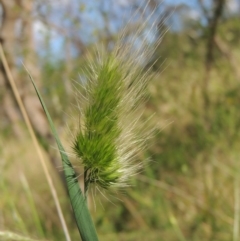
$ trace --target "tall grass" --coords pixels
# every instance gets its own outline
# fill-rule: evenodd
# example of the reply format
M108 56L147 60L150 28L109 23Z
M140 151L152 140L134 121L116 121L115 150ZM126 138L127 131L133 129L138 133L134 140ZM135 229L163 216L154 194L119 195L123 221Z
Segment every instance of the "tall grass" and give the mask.
M136 175L136 180L132 179L136 187L126 189L122 202L116 200L114 206L103 198L99 197L104 208L99 207L96 212L91 212L100 240L160 240L187 240L191 241L214 240L224 241L229 240L239 240L239 177L238 161L239 153L239 92L239 88L229 66L224 59L217 59L215 68L211 74L210 89L210 114L207 121L202 117L204 112L200 92L200 85L203 73L202 58L204 47L202 40L198 40L197 46L187 38L180 34L170 33L163 44L158 50L160 55L166 52L171 60L168 68L159 76L154 76L154 80L147 89L150 98L146 102L147 114L156 113L152 120L160 131L154 139L154 143L149 150L137 158L141 159L151 156L153 160L143 168L143 175ZM91 79L88 86L84 81L76 88L85 90L79 103L81 107L77 116L81 117L80 125L70 144L82 150L77 154L78 158L77 163L90 165L93 158L89 153L91 149L83 152L81 147L87 143L102 143L103 139L86 127L92 127L109 125L114 131L114 135L105 134L113 141L106 149L111 151L113 157L119 157L112 147L114 140L121 140L118 129L111 127L117 120L114 109L108 110L113 119L96 118L93 123L86 124L94 112L98 108L97 103L101 100L101 96L95 99L90 89L95 90L98 82L97 73L112 56L100 55L104 57L101 62L97 58L92 62L98 65L90 67L89 72L84 75L82 79ZM99 188L109 189L111 185L116 187L128 184L130 180L125 179L116 186L118 180L122 180L119 175L111 175L118 168L112 168L112 163L116 163L117 158L104 160L109 167L102 169L101 178L97 178L96 166L91 166L86 174L87 184L93 187L98 184ZM48 218L42 218L43 227L54 235L60 235L57 231L46 225ZM17 229L26 234L29 223L20 214L24 226ZM73 223L70 227L71 235L77 238ZM103 94L107 89L107 85L101 89ZM101 76L105 76L107 72L105 68ZM3 183L4 187L11 186L7 183ZM9 148L14 146L9 140ZM65 207L65 217L69 208ZM110 69L116 66L115 61ZM179 58L175 57L179 50ZM64 136L67 141L70 136ZM106 182L103 177L109 177ZM171 121L172 125L165 125ZM81 102L86 97L87 101ZM240 52L237 47L236 53ZM4 193L8 192L6 187ZM59 228L59 224L54 224ZM93 139L88 138L92 135Z

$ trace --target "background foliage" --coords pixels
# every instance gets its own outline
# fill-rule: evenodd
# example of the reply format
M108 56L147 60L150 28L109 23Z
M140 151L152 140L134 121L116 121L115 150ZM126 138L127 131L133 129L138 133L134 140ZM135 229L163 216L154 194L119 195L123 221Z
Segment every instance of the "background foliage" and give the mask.
M162 38L161 43L151 58L144 60L143 69L153 64L152 71L156 74L148 88L148 100L145 106L143 120L154 113L151 122L156 129L147 151L138 154L139 160L150 158L149 164L145 166L143 171L133 179L133 186L117 194L98 193L90 197L89 204L100 240L187 240L191 241L210 240L239 240L240 190L239 166L240 122L240 74L238 66L240 61L240 30L239 1L223 1L224 5L217 21L214 35L211 40L212 23L216 17L215 11L221 1L191 1L191 5L186 1L165 1L159 5L157 1L149 1L148 10L142 15L137 15L129 21L130 12L140 7L139 12L143 11L145 4L138 1L118 1L112 6L107 0L86 2L74 0L50 4L43 1L34 1L31 23L35 33L34 49L35 61L40 72L37 78L41 91L63 141L70 151L71 144L68 126L72 131L78 127L79 115L74 107L77 103L72 82L79 82L79 76L87 79L87 75L83 75L87 58L93 53L96 46L103 46L109 52L118 37L119 30L126 26L126 38L132 34L134 29L149 17L149 13L156 10L148 22L157 21L159 28L153 32L153 40L149 41L149 45ZM22 134L18 136L13 128L15 124L4 115L4 104L1 106L0 167L0 230L6 230L42 240L64 240L63 232L49 191L42 171L38 166L34 150L23 122L19 116L17 122ZM73 240L79 237L73 218L67 196L61 181L61 168L56 169L49 163L49 167L60 198L69 230ZM22 67L18 62L18 58L26 59L26 53L16 52L13 68L21 77L26 86L30 84ZM40 141L43 145L47 160L52 152L57 155L53 144L39 134ZM0 97L3 104L6 91L1 88ZM213 47L208 49L210 40ZM78 171L82 171L75 161ZM210 50L212 58L208 59Z

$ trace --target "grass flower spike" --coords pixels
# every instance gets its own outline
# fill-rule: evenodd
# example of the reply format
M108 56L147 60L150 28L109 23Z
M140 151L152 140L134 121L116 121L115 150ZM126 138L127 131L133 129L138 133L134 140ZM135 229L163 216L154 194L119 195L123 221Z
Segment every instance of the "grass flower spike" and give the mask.
M84 87L86 91L86 105L81 109L82 117L82 125L74 141L74 149L77 155L80 159L85 169L85 183L87 188L92 182L106 189L112 186L121 187L128 185L128 179L138 171L141 164L135 162L134 158L137 153L144 145L146 138L139 136L139 128L142 128L142 134L144 132L139 121L141 114L139 107L143 100L146 87L149 77L149 73L143 74L136 61L136 56L130 56L130 49L120 44L109 56L99 55L96 62L90 65L88 80Z

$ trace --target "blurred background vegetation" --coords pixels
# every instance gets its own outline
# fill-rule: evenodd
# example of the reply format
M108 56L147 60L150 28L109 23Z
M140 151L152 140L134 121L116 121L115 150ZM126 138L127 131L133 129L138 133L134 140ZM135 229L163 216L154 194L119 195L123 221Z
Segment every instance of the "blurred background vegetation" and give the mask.
M90 208L101 240L144 240L217 241L240 240L240 91L240 1L236 0L165 0L133 1L121 0L55 0L49 1L41 0L1 0L1 41L18 88L49 165L72 239L78 240L79 236L74 222L64 184L58 155L44 115L22 63L26 66L39 86L63 141L70 151L72 138L70 131L78 128L79 116L77 112L75 90L74 86L84 74L88 57L95 51L97 45L110 52L121 29L125 28L126 39L136 33L136 29L145 21L150 21L146 26L146 32L154 20L157 26L151 34L149 45L153 46L161 38L161 43L150 59L144 59L143 69L152 66L151 71L155 74L148 88L148 100L145 105L144 119L153 114L151 121L156 131L146 152L139 153L138 159L151 159L142 172L134 178L132 187L116 194L96 194L94 200L90 198ZM0 230L13 232L30 237L43 240L64 240L62 228L44 175L34 148L9 85L5 70L1 63L0 85ZM133 17L132 12L140 12Z

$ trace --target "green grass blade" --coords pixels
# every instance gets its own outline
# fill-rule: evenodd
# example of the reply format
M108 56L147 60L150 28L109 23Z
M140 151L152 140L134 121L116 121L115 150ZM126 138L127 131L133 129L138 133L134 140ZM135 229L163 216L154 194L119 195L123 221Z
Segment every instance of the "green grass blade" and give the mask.
M37 94L49 122L51 130L54 136L57 143L60 154L62 159L63 167L67 184L69 194L71 203L74 213L76 221L81 237L83 241L97 241L98 239L96 231L90 215L89 211L87 207L85 198L79 186L77 178L74 170L62 145L50 115L44 102L31 76L30 78Z

